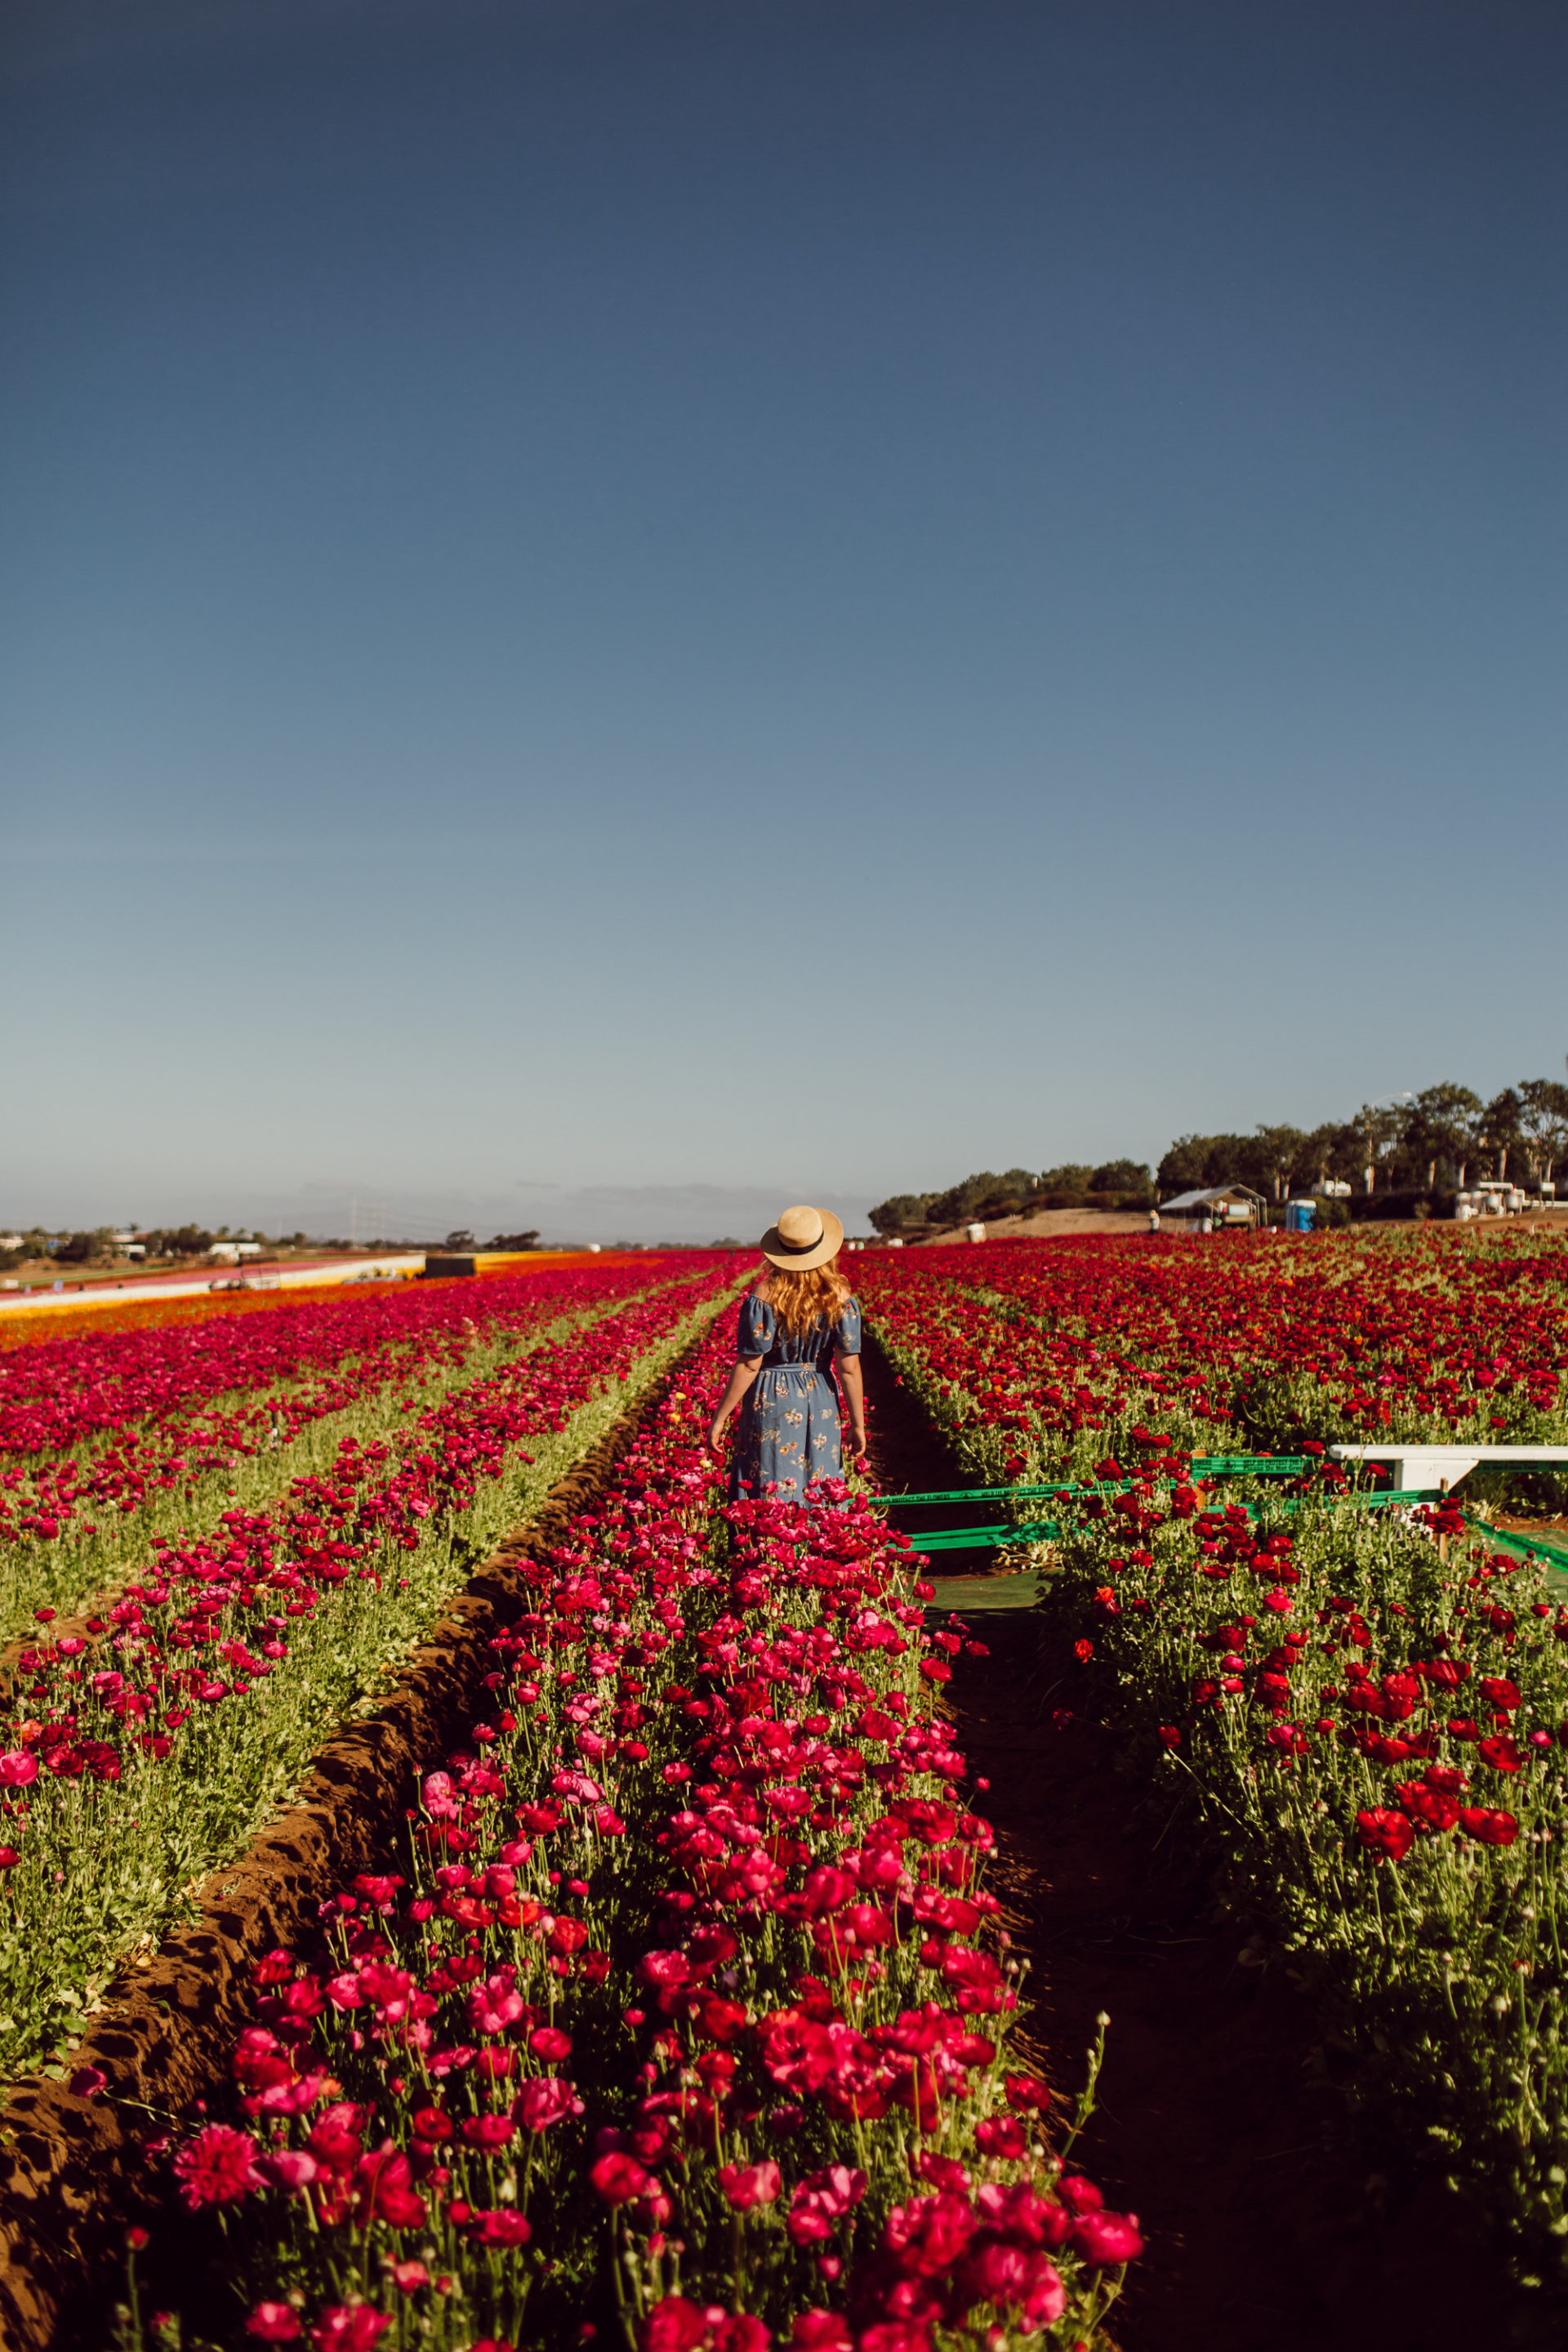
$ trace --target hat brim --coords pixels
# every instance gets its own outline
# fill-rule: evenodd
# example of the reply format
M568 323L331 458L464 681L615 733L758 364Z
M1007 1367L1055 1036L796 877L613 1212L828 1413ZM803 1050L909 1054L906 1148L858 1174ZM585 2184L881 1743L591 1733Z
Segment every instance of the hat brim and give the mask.
M819 1211L824 1227L823 1238L808 1251L791 1250L784 1241L775 1224L764 1234L759 1245L763 1254L773 1266L784 1272L801 1272L812 1270L826 1263L839 1253L843 1244L844 1231L842 1222L831 1213Z

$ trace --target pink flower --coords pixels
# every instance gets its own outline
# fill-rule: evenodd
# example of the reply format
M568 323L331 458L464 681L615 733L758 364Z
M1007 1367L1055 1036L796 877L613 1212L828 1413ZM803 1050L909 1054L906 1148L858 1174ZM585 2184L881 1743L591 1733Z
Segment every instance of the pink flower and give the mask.
M0 1786L17 1787L30 1785L38 1776L37 1758L25 1748L0 1753Z
M293 2194L318 2178L319 2167L314 2158L304 2150L279 2149L265 2154L258 2159L256 2168L260 2177L270 2184Z
M792 2242L798 2245L817 2242L828 2236L836 2224L866 2193L867 2179L864 2173L838 2164L805 2177L796 2187L786 2223Z
M531 2235L531 2227L525 2217L510 2207L472 2213L470 2225L472 2233L479 2243L493 2247L514 2248L528 2242Z
M530 2131L540 2133L572 2113L575 2103L572 2086L555 2075L529 2078L521 2085L512 2108L513 2116Z
M95 2098L106 2086L108 2078L102 2070L91 2065L78 2070L71 2077L68 2087L71 2095L86 2099Z
M640 2352L693 2352L708 2336L710 2323L706 2310L678 2295L668 2295L649 2312L639 2328ZM724 2315L721 2310L716 2315L721 2322Z
M303 2332L300 2321L293 2309L285 2303L264 2301L257 2305L246 2322L247 2332L266 2343L285 2343L298 2340Z
M430 2274L423 2263L414 2260L395 2262L388 2265L388 2274L401 2294L411 2294L429 2284Z
M796 2352L853 2352L853 2340L842 2314L819 2308L809 2308L796 2313L792 2326L791 2343Z
M465 2119L461 2126L463 2138L471 2146L486 2153L491 2153L506 2147L515 2136L516 2125L510 2116L483 2115Z
M724 2195L732 2207L739 2210L748 2210L759 2205L773 2205L782 2191L782 2174L778 2165L769 2160L748 2167L726 2165L720 2168L719 2177Z
M369 2305L328 2306L310 2331L310 2340L319 2352L372 2352L380 2336L394 2324L390 2315L376 2313Z
M187 2207L194 2211L206 2205L238 2201L253 2185L253 2168L260 2151L254 2138L222 2124L208 2125L174 2156L174 2164Z
M1116 2265L1133 2260L1144 2252L1144 2242L1137 2228L1137 2216L1100 2211L1080 2215L1071 2231L1071 2243L1089 2263L1099 2265Z
M771 2341L770 2332L760 2319L749 2315L733 2315L722 2320L714 2332L715 2352L766 2352Z
M651 2176L631 2157L620 2151L613 2151L598 2159L591 2168L590 2179L596 2193L611 2205L625 2204L637 2197L650 2185Z

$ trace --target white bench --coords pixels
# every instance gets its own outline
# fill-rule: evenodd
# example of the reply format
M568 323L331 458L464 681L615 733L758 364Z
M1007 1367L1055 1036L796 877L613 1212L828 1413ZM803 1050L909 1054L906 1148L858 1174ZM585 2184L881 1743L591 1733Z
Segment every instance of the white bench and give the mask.
M1476 1467L1568 1466L1568 1446L1517 1444L1452 1445L1407 1444L1388 1445L1364 1444L1330 1446L1331 1455L1340 1462L1376 1461L1390 1464L1395 1491L1429 1493L1453 1489Z

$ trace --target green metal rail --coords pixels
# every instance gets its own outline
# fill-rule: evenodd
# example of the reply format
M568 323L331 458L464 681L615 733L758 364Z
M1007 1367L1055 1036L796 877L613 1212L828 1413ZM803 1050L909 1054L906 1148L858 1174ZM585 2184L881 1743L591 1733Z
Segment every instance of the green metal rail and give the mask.
M1058 1539L1065 1531L1061 1522L1053 1519L1001 1526L945 1529L930 1532L913 1531L909 1539L918 1553L968 1549L999 1549L1014 1544ZM1329 1497L1331 1507L1371 1509L1430 1501L1432 1497L1424 1490L1391 1490ZM1303 1507L1303 1498L1289 1498L1270 1507L1287 1516L1293 1516ZM1262 1507L1254 1503L1232 1507L1246 1510L1249 1517L1256 1517Z
M975 1489L946 1490L879 1496L884 1507L930 1506L933 1504L1037 1499L1063 1495L1105 1496L1128 1491L1138 1482L1130 1480L1083 1484L1060 1483ZM1209 1477L1231 1475L1300 1475L1307 1467L1309 1456L1222 1455L1193 1458L1192 1475L1198 1484Z

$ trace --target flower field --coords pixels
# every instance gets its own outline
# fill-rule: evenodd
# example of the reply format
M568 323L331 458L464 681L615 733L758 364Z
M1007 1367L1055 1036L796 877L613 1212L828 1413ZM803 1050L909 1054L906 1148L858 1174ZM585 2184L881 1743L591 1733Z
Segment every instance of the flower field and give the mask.
M144 2164L126 2212L119 2344L169 2352L295 2342L319 2352L623 2345L642 2352L997 2352L1024 2342L1138 2352L1121 2287L1159 2234L1159 2179L1112 2210L1076 2158L1100 2064L1066 2111L1047 2087L1064 2069L1031 2040L1028 1968L988 1875L996 1841L945 1696L955 1659L983 1679L986 1648L932 1606L918 1555L867 1492L834 1489L834 1510L725 1501L705 1434L734 1349L729 1311L748 1265L708 1256L413 1290L173 1328L107 1333L0 1362L15 1655L0 1759L5 1812L4 1988L12 2067L75 2037L123 1954L173 1916L172 1896L242 1843L485 1552L639 1391L653 1401L615 1467L562 1533L515 1559L464 1736L388 1796L374 1865L326 1882L318 1914L244 1979L226 2077L196 2104L127 2111ZM1568 2235L1568 2057L1561 2039L1568 1613L1541 1566L1501 1554L1454 1507L1366 1511L1324 1449L1341 1438L1563 1438L1568 1253L1530 1239L1382 1235L1029 1244L862 1256L855 1275L878 1341L975 1480L1071 1479L1037 1613L1055 1701L1107 1727L1134 1814L1199 1858L1254 1959L1313 1996L1326 2073L1373 2146L1456 2182L1503 2232L1516 2276L1562 2291ZM1287 1449L1304 1471L1200 1486L1194 1454ZM67 2060L76 2101L114 2103L114 2064Z
M1294 1451L1300 1441L1381 1443L1413 1438L1560 1443L1568 1437L1568 1404L1562 1381L1568 1274L1562 1240L1506 1233L1494 1242L1465 1238L1461 1228L1335 1240L1227 1236L1213 1250L1187 1239L1091 1240L868 1255L857 1261L857 1282L884 1344L979 1480L1086 1476L1099 1457L1124 1453L1144 1424L1188 1451Z
M174 1328L61 1339L0 1362L0 1429L6 1442L4 1571L10 1626L32 1620L34 1638L13 1646L0 1732L0 2057L8 2071L48 2054L92 2009L116 1961L176 1916L182 1891L224 1858L293 1790L321 1738L416 1638L478 1555L601 1433L628 1391L657 1373L733 1284L730 1262L702 1257L645 1266L451 1284Z
M530 1570L514 1630L497 1639L493 1706L461 1749L424 1779L403 1869L358 1878L326 1903L312 1949L267 1958L234 2056L229 2111L158 2137L189 2216L153 2277L204 2276L197 2306L150 2326L154 2335L351 2347L632 2338L648 2352L761 2352L772 2336L831 2352L914 2352L934 2340L988 2345L1007 2332L1089 2346L1142 2238L1042 2137L1048 2091L1010 2045L1022 1976L983 1879L992 1832L955 1790L964 1765L934 1706L956 1635L926 1636L906 1548L863 1501L832 1514L757 1503L726 1513L703 1433L733 1349L728 1328L715 1330L573 1542Z
M1104 1491L1052 1507L1073 1521L1038 1607L1080 1678L1076 1704L1102 1713L1159 1812L1206 1851L1227 1911L1254 1930L1253 1951L1317 1994L1343 2088L1375 2138L1438 2166L1507 2233L1525 2282L1562 2286L1568 2240L1568 2050L1563 2046L1568 1612L1543 1569L1490 1548L1455 1506L1372 1513L1350 1507L1326 1444L1376 1435L1564 1442L1568 1260L1559 1244L1478 1248L1438 1234L1410 1244L1094 1244L879 1261L864 1284L886 1344L976 1470L1088 1475ZM1310 1464L1302 1476L1194 1486L1191 1454L1254 1443L1266 1433Z

